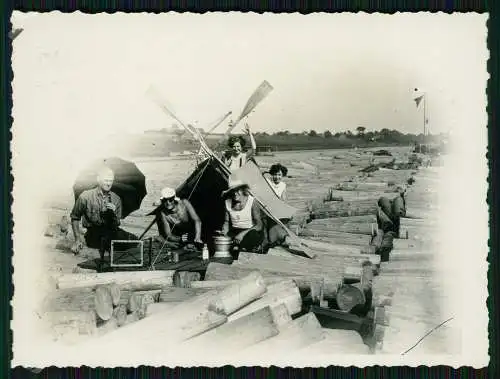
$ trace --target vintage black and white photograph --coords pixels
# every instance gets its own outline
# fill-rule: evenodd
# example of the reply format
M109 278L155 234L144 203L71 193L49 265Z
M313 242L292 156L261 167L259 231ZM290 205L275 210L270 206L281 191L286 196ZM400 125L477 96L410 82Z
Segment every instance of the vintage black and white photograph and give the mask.
M295 366L447 365L481 367L488 364L487 257L488 252L487 159L487 14L466 13L328 14L177 13L149 14L20 13L12 14L12 128L13 222L13 366L37 367L58 366L122 367L141 366Z

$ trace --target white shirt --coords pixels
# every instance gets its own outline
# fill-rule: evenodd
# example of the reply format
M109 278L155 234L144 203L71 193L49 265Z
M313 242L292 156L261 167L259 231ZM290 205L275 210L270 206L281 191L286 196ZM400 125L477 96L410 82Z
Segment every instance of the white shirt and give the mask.
M270 179L266 178L267 181L275 193L279 198L281 198L286 188L286 183L282 181L277 184L276 184Z
M246 153L240 153L237 157L232 156L225 162L231 172L236 170L243 166L246 162L247 158Z
M226 199L226 208L229 213L232 227L240 229L249 229L253 227L252 211L252 207L254 199L252 196L248 196L247 201L243 209L239 210L235 210L231 208L232 203L231 199Z

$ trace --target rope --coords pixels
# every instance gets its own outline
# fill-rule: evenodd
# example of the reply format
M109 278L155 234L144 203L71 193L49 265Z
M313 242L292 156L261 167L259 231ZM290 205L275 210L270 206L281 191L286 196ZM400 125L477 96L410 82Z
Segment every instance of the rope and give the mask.
M190 200L195 190L205 171L208 166L208 164L206 164L198 178L190 193L186 199ZM159 251L154 260L150 266L150 270L154 270L154 265L161 254L165 246L167 241L165 240L162 245ZM175 229L176 225L174 224L171 231L173 232Z

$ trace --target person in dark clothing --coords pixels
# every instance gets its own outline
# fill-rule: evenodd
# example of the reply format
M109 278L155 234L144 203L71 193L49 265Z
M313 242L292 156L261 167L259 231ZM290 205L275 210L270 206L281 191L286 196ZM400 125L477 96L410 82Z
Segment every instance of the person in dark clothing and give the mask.
M84 243L91 248L99 249L102 257L104 251L110 251L111 240L137 240L136 236L119 228L122 211L122 202L119 196L115 193L111 191L114 179L114 172L110 169L105 167L98 171L97 184L95 188L82 192L76 201L70 215L75 241L71 249L75 255L79 253L83 247ZM82 222L82 226L88 230L83 237L80 231L80 219Z

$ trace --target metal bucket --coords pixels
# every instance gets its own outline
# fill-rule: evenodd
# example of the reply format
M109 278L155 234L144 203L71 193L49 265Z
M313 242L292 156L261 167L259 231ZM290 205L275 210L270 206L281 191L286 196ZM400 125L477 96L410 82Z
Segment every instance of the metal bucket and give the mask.
M214 257L217 258L230 258L232 257L230 251L232 243L232 239L228 237L224 236L215 236L214 239L214 244L215 250Z

